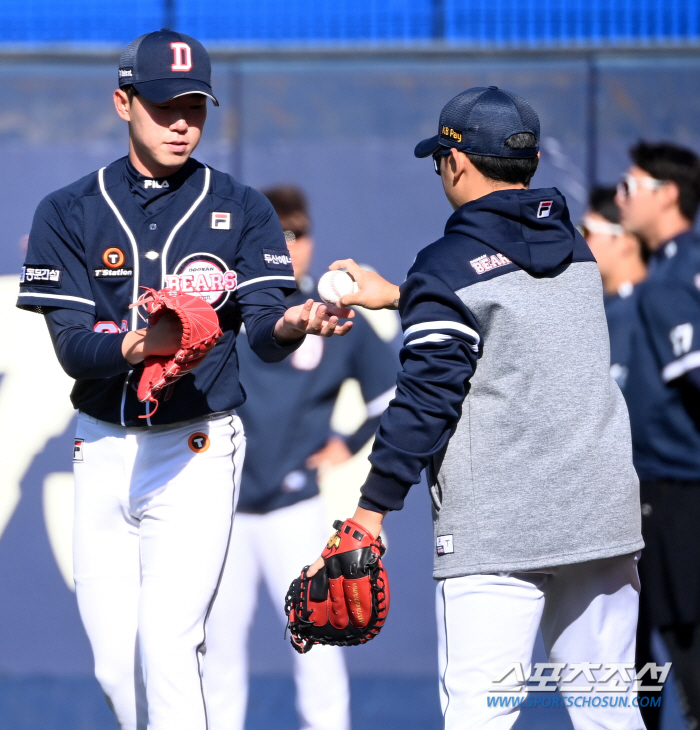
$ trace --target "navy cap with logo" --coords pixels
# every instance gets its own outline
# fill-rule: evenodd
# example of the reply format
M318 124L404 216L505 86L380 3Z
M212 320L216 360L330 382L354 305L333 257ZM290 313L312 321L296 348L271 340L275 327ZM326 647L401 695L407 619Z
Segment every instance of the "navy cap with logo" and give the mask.
M476 155L511 158L530 158L536 156L539 149L540 127L538 116L528 102L512 93L494 86L470 88L456 96L443 107L440 115L438 135L421 141L415 148L414 153L417 158L428 157L443 148L453 148ZM513 135L525 132L532 133L536 139L534 148L512 149L506 145L506 140Z
M213 96L211 84L211 63L209 55L203 45L193 37L165 29L140 36L130 43L121 55L119 65L119 87L133 85L137 92L153 103L163 103L179 96L194 93L206 95L218 106L218 100Z

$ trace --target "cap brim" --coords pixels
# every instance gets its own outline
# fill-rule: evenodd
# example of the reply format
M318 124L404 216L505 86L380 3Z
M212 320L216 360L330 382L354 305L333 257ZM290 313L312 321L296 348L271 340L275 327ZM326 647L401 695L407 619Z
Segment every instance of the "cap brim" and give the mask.
M132 84L137 92L148 100L157 104L166 102L178 97L190 94L201 94L210 98L215 106L219 106L219 102L214 96L210 87L204 82L192 79L178 78L173 79L162 79Z
M424 158L432 155L442 147L438 141L439 137L436 134L435 136L420 142L415 146L414 153L415 157L420 158Z

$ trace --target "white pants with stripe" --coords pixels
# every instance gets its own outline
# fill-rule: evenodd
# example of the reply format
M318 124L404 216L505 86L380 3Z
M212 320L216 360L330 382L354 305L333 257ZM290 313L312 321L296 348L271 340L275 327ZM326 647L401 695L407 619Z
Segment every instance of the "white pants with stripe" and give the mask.
M506 730L512 727L519 714L519 707L495 704L494 697L524 696L526 692L490 693L493 683L514 663L522 664L525 679L530 675L533 649L539 627L542 631L546 651L552 663L634 664L639 585L637 570L639 553L556 567L535 572L466 576L438 581L437 589L437 611L441 702L446 730ZM645 730L639 709L632 706L633 690L629 686L624 693L568 692L563 684L560 688L575 730ZM615 706L593 706L582 699L595 697L615 699ZM589 684L581 674L572 684ZM517 685L512 673L503 684ZM627 698L627 708L617 700L621 694ZM565 670L562 677L571 676L571 671ZM620 674L613 679L620 682Z
M205 640L207 619L226 558L246 444L240 419L234 413L166 427L124 428L80 414L77 429L75 475L74 573L80 614L93 649L96 675L114 710L122 730L207 730L206 709L201 683L199 648Z
M292 579L316 559L332 531L319 496L263 515L240 513L236 515L229 556L216 600L207 625L207 646L204 661L204 683L209 713L209 730L244 730L248 688L248 639L255 612L260 583L264 582L280 619L280 626L271 628L281 641L285 624L284 599ZM293 655L298 712L302 730L350 730L348 677L340 647L318 646L302 656L289 647ZM254 637L250 650L255 651Z

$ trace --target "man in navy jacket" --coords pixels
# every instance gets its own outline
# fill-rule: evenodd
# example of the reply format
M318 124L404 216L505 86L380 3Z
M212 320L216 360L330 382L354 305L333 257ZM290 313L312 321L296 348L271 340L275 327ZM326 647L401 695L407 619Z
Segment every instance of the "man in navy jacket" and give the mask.
M441 112L437 135L416 145L416 157L431 157L454 213L446 223L444 236L421 251L400 290L345 263L360 285L358 295L341 298L373 307L399 305L404 337L396 396L383 415L370 460L372 464L354 519L376 536L387 512L400 509L409 490L425 469L433 506L441 698L446 730L487 727L512 728L522 702L538 626L554 671L544 682L559 686L574 727L643 730L642 719L634 703L633 677L619 668L633 663L639 587L636 566L641 546L638 482L632 465L629 421L622 394L609 374L609 347L600 274L588 246L571 223L565 200L556 188L528 190L537 165L540 127L537 115L524 99L495 87L469 89L448 102ZM593 692L598 702L581 702L582 692Z

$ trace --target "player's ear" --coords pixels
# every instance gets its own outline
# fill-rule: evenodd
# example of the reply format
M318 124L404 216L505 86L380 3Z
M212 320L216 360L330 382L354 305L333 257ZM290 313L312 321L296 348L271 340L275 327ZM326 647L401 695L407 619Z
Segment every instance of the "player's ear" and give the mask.
M656 192L662 196L666 206L672 208L680 205L680 190L678 185L672 181L666 181L666 183L659 188Z
M127 93L121 89L116 89L114 92L113 98L117 114L126 121L130 121L131 104Z

